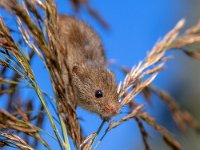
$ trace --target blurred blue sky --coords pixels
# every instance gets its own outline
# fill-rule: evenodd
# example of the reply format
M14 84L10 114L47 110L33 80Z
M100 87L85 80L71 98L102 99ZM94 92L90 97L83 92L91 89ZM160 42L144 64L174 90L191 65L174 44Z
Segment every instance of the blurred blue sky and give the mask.
M78 16L89 23L98 33L102 39L106 52L108 60L110 59L114 59L117 65L122 65L130 68L141 60L144 60L146 54L152 47L158 39L164 36L179 20L188 16L190 9L190 5L189 0L137 0L118 1L114 0L91 0L91 6L97 10L110 26L110 30L105 30L89 15L85 12L84 7ZM142 140L135 122L130 121L123 124L109 133L104 139L99 148L99 150L130 150L134 149L139 150L145 148L141 144ZM41 88L48 93L53 96L53 94L48 74L39 59L35 57L33 64L33 69ZM101 121L99 117L82 109L78 109L78 115L85 121L81 121L81 124L85 130L85 135L88 135L96 131ZM161 75L155 80L154 84L166 89L170 86L170 79L169 72L174 72L177 64L168 63L169 67L167 65L168 73L162 72ZM60 13L67 13L72 15L74 14L69 3L64 0L57 0L58 7ZM157 114L161 108L162 103L156 100L156 104L154 101L154 107L147 108L155 116L159 116ZM120 71L113 67L110 68L116 73L116 80L119 81L123 79L123 75ZM50 144L54 145L53 149L57 150L58 146L52 139L49 139ZM24 96L28 97L36 96L27 92ZM138 97L136 100L140 103L142 102L142 97ZM49 130L50 124L46 123L47 132ZM151 135L152 139L156 135ZM153 131L149 127L148 130ZM40 101L37 100L36 104ZM152 141L153 143L157 141Z

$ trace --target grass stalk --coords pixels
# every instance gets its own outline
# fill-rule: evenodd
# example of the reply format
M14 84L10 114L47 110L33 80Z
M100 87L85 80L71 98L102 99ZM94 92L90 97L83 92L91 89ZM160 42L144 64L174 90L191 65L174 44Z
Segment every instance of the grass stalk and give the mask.
M92 141L91 146L89 150L92 150L92 148L96 139L103 127L106 121L107 120L103 120L97 131L95 136Z
M64 138L64 146L66 150L71 150L70 147L68 136L67 132L66 128L67 129L62 116L60 113L58 113L60 122L61 124L62 133Z
M42 98L42 93L38 86L34 84L33 85L33 86L35 90L35 91L39 98L44 108L47 113L47 115L48 117L54 132L58 140L59 145L61 149L63 149L63 145L65 145L65 144L60 135L57 128L56 127L55 123L51 114L43 97ZM68 150L70 149L65 149Z

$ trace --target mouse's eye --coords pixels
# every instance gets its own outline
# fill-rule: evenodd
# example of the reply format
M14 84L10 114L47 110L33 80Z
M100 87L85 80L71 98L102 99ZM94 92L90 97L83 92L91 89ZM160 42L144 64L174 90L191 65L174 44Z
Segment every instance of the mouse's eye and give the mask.
M97 90L95 93L95 97L98 98L104 97L103 96L103 92L101 90Z

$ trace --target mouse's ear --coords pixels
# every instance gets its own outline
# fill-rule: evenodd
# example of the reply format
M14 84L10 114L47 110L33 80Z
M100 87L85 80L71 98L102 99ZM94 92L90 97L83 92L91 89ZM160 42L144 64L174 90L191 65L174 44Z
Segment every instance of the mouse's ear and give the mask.
M115 73L112 71L108 69L106 70L109 72L113 79L115 79Z
M72 72L76 74L78 74L80 71L80 66L77 64L75 64L72 69Z
M80 75L84 74L84 69L83 65L75 64L72 69L72 73L77 74L75 75Z

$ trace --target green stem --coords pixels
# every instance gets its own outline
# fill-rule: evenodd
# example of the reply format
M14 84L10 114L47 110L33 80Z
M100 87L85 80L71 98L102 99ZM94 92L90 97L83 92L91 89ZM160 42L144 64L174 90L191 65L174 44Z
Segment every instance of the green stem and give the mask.
M107 120L103 120L97 131L95 136L92 141L91 146L89 150L91 150L96 139L104 125L106 121Z
M94 148L94 150L98 149L96 148L98 147L105 136L106 135L106 131L104 134L97 143Z
M57 129L52 116L47 106L45 101L42 96L42 94L40 90L37 85L33 84L33 86L41 102L44 107L45 111L46 111L50 122L54 132L58 140L59 144L62 150L63 148L63 144L61 143L64 143L58 131L58 129ZM65 149L68 150L70 149Z
M70 146L68 138L68 136L65 123L64 124L63 118L60 113L58 113L61 125L61 127L64 139L65 143L64 146L66 150L70 150Z

